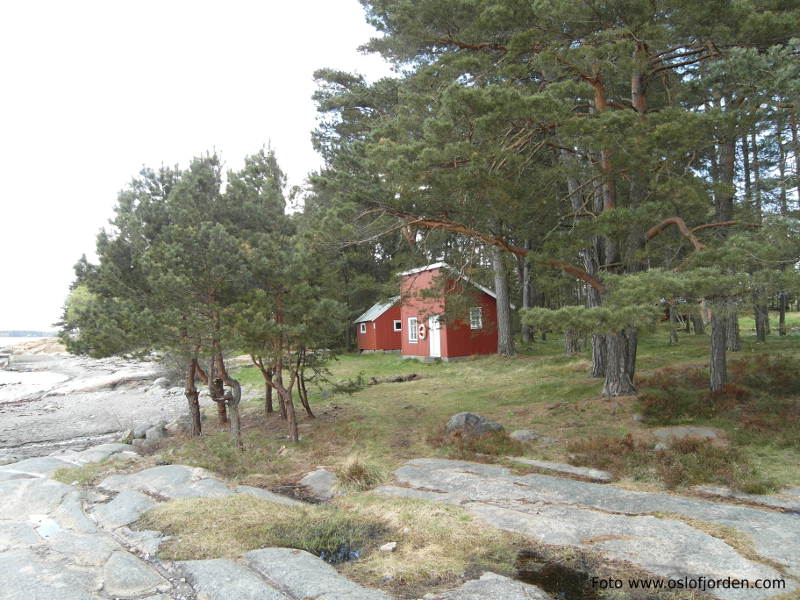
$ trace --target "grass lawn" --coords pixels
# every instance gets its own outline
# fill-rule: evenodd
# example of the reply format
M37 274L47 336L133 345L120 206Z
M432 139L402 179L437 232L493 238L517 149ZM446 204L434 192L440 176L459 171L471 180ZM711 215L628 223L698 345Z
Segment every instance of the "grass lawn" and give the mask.
M768 382L747 388L753 393L727 410L706 410L708 406L731 404L703 396L708 335L680 334L679 345L671 346L665 329L640 337L637 368L638 397L605 398L600 395L602 381L588 377L589 352L571 357L564 356L560 338L536 343L512 359L490 356L454 363L422 363L404 360L397 354L343 355L329 365L334 379L343 380L363 374L368 378L413 373L423 376L415 381L370 385L350 395L322 393L311 385L309 392L316 419L307 418L296 400L302 440L296 447L285 438L285 425L277 414L266 416L262 400L243 402L245 453L239 454L230 447L226 433L216 431L215 415L209 414L205 435L198 440L169 441L174 458L197 464L248 483L271 486L287 485L318 464L341 470L354 458L370 467L378 482L409 457L444 456L491 460L492 448L455 446L442 439L441 431L451 414L463 411L477 412L503 425L507 431L530 429L560 441L550 444L503 444L499 451L546 459L585 462L586 443L595 443L590 454L603 454L603 442L629 439L635 447L634 455L654 455L650 428L667 425L703 425L717 428L727 441L727 449L708 448L708 473L702 463L682 469L689 471L684 482L674 471L664 478L664 469L650 460L605 466L616 470L624 485L649 489L678 488L701 482L734 484L757 492L800 483L800 462L798 396L791 388L772 395ZM765 344L756 344L742 319L742 351L728 354L733 376L764 354L797 362L800 355L800 331L781 338L774 332ZM256 368L242 368L236 372L243 384L264 393L261 378ZM721 482L714 471L720 461L734 461L739 470L733 479ZM680 461L681 448L664 454L667 462ZM665 383L657 374L667 368L675 375ZM800 313L790 313L788 321L800 328ZM698 455L698 447L683 448L683 454ZM695 386L678 394L693 377ZM799 378L797 373L783 373L784 377ZM605 450L617 454L619 446Z
M289 492L303 474L322 464L347 479L346 494L325 507L286 508L242 497L233 509L227 499L172 501L147 514L144 525L169 531L176 537L161 551L165 558L231 556L263 545L288 545L319 553L347 543L361 548L361 559L337 567L356 579L406 597L453 585L485 568L513 575L517 551L531 542L476 524L462 509L380 496L367 490L390 479L392 471L409 458L435 456L503 463L509 453L611 469L624 487L683 492L697 483L721 484L764 494L800 481L800 313L789 314L790 335L778 337L775 324L766 344L756 344L746 318L741 321L742 351L728 354L732 383L718 396L707 393L708 335L680 334L679 345L669 345L665 326L640 336L635 397L605 398L600 395L603 381L589 378L589 353L565 357L560 338L535 343L510 360L493 355L455 363L421 363L403 360L397 354L343 355L329 365L332 379L343 381L362 375L366 378L415 373L422 377L409 382L369 385L351 394L332 394L309 386L310 402L318 418L308 418L297 401L301 441L295 445L287 440L285 424L276 413L266 416L262 398L242 403L244 452L233 450L227 433L218 429L214 412L210 410L201 439L175 437L165 440L159 452L163 460L206 467L238 482ZM461 411L474 411L503 425L507 431L531 429L558 442L521 444L503 434L481 441L448 438L442 431L450 416ZM690 424L715 428L723 443L678 442L666 451L655 451L651 429L661 426ZM244 367L235 371L242 384L263 394L263 383L257 369ZM397 540L403 552L378 553L377 544Z

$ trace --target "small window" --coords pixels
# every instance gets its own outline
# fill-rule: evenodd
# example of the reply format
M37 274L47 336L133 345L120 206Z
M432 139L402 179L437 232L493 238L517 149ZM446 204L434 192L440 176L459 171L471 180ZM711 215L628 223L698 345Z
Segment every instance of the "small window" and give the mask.
M482 307L474 307L469 309L470 328L473 330L482 329Z
M360 332L361 334L365 334L367 329L366 323L361 323L360 326Z
M408 318L408 341L411 343L418 343L418 320L416 317Z
M401 320L394 320L393 323L393 330L396 332L400 332L402 329L402 325Z

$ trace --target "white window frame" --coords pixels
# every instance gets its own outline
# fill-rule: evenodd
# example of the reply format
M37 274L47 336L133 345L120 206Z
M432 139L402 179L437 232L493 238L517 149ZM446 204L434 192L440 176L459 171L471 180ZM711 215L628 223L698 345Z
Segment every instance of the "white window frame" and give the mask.
M365 334L367 330L367 327L365 322L361 322L363 323L360 323L360 332L361 334Z
M402 321L400 320L393 320L393 331L396 332L401 332L402 330Z
M408 343L418 343L418 317L409 317L408 320Z
M483 328L482 311L482 307L473 307L469 309L469 321L471 330L479 330Z

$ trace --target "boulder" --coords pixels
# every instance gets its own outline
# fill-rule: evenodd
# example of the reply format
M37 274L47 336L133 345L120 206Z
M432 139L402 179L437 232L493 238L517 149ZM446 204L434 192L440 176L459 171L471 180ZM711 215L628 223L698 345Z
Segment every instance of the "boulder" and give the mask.
M157 441L162 439L167 436L168 432L163 425L158 425L150 428L146 430L145 436L146 440L151 441Z
M145 438L146 432L151 426L150 424L139 424L133 428L133 439L141 439Z
M493 422L478 414L469 412L464 412L453 415L447 423L446 429L448 433L453 433L458 431L476 435L482 435L491 432L503 431L503 427L497 423Z
M165 377L160 377L155 380L154 380L152 385L155 387L166 388L170 387L171 383L169 379Z

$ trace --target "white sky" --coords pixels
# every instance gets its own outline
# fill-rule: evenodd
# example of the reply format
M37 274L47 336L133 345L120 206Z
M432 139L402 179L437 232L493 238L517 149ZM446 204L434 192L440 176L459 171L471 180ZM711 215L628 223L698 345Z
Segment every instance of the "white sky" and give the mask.
M372 80L390 73L379 57L361 55L355 49L375 33L365 22L358 0L158 0L26 0L0 2L0 307L0 329L49 329L58 318L79 256L93 253L95 235L111 216L117 192L144 166L187 164L191 157L213 148L220 152L228 168L240 168L243 158L270 141L291 184L300 184L307 173L321 164L311 147L310 133L315 123L313 70L328 67L360 72Z

